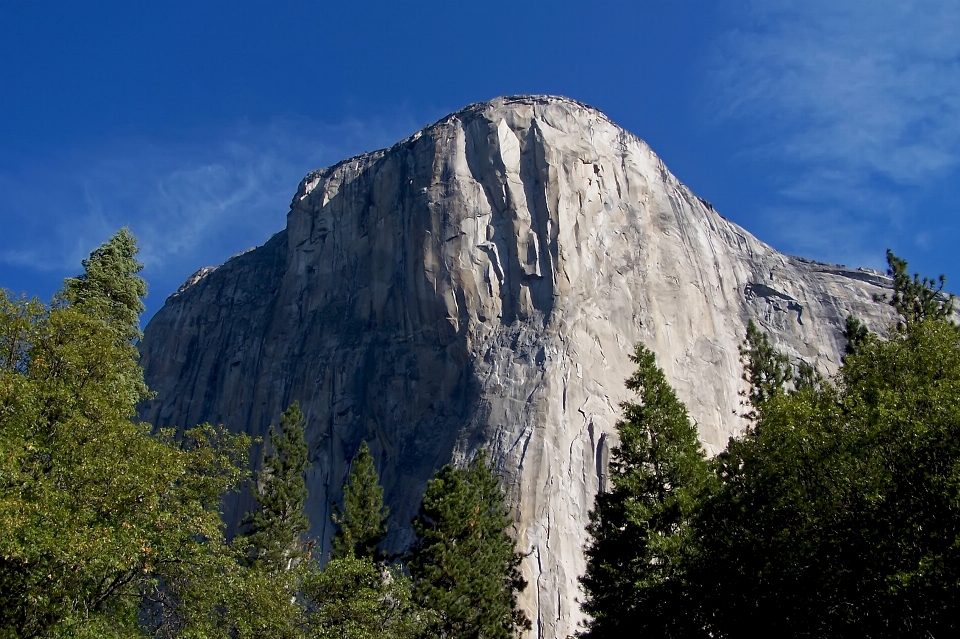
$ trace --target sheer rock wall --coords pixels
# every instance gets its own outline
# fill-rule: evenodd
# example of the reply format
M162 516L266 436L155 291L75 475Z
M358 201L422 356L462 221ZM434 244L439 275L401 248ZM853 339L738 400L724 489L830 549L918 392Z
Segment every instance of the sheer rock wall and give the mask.
M469 106L386 150L366 154L306 175L293 200L285 228L261 247L199 273L169 300L147 327L141 351L148 382L158 396L143 408L142 419L161 426L217 422L261 436L291 401L298 399L309 421L308 436L313 466L308 478L311 528L327 549L332 535L330 510L361 440L368 440L377 461L393 516L391 549L404 549L425 483L443 463L468 459L481 445L488 448L509 488L528 587L521 600L533 622L532 637L564 637L575 632L580 615L576 601L587 515L602 481L621 401L629 398L623 384L634 368L629 358L636 341L648 344L697 423L706 451L715 453L744 426L739 418L740 369L737 347L753 317L784 351L832 373L841 359L843 320L851 312L881 330L890 314L870 298L888 285L878 273L811 262L779 253L722 217L675 178L646 144L588 106L563 98L525 96ZM250 496L237 496L226 504L232 522L251 506Z

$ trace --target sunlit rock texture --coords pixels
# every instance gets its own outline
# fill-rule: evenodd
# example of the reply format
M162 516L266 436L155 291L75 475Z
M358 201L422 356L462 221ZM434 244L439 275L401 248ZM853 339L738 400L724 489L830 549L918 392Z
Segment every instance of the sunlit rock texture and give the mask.
M305 176L293 199L285 228L260 247L195 275L150 322L141 348L148 382L158 397L143 408L143 419L162 426L217 422L261 437L289 403L298 399L309 420L311 532L328 548L333 531L329 515L361 440L371 442L393 515L390 549L404 549L425 483L439 466L468 459L480 447L488 448L509 489L528 587L521 600L533 622L532 637L565 637L576 630L584 528L594 496L603 483L621 400L630 399L623 382L634 369L629 357L637 341L650 346L695 420L707 451L714 454L741 429L739 346L751 317L772 334L780 349L829 373L837 368L844 346L842 323L851 313L882 329L889 314L871 298L888 284L878 273L807 261L780 253L721 216L674 177L646 144L593 108L564 98L524 96L471 105L385 150L358 156ZM247 495L227 500L231 522L252 505Z

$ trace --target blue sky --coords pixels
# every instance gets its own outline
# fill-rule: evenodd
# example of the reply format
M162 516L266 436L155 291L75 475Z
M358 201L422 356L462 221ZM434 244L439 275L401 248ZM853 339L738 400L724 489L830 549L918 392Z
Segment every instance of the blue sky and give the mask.
M148 315L193 271L263 242L283 226L290 198L304 173L356 153L386 146L468 103L519 93L562 94L593 105L650 144L677 176L726 216L784 252L854 266L882 268L884 251L889 246L925 275L943 274L960 291L960 220L960 4L954 0L904 1L780 0L572 2L451 2L246 2L238 1L0 2L0 287L47 298L91 250L125 224L140 238L149 286Z

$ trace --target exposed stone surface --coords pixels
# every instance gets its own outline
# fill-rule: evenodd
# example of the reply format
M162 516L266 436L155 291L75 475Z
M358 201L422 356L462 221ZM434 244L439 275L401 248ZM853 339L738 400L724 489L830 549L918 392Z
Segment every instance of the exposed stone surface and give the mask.
M390 540L394 550L404 548L425 483L437 467L487 446L510 488L528 587L521 600L533 620L533 637L564 637L574 632L580 616L576 602L587 513L602 479L635 342L648 344L695 419L708 452L716 452L743 427L738 417L740 373L737 348L752 317L790 354L832 372L841 360L843 319L852 312L881 329L889 315L871 299L888 281L878 274L784 256L719 215L675 178L645 143L587 106L563 98L519 97L472 105L390 148L350 159L306 176L293 200L286 227L263 246L194 276L149 323L142 348L148 383L159 394L143 411L143 419L162 426L217 422L261 436L289 403L298 399L307 417L311 459L309 515L325 549L331 538L330 510L361 440L371 441L395 520ZM251 505L244 496L227 504L234 519Z

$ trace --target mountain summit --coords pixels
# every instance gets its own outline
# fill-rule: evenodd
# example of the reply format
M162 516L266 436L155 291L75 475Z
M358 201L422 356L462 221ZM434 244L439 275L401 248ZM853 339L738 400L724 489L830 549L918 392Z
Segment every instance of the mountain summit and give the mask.
M394 525L388 538L393 550L405 548L423 489L437 467L487 448L509 489L528 588L520 600L534 624L532 637L567 637L580 620L577 577L585 569L582 547L588 511L602 486L615 430L635 342L647 344L690 411L708 452L718 452L741 429L739 344L753 318L783 351L831 373L841 360L843 320L851 313L882 329L888 310L871 299L888 285L882 275L785 256L725 219L675 178L647 145L594 109L566 98L522 95L471 105L385 150L369 153L308 174L298 187L283 229L261 247L197 274L169 299L146 328L141 353L147 381L158 396L143 408L142 418L159 426L215 422L262 437L287 405L297 399L308 421L307 436L313 468L308 478L311 532L327 550L332 536L330 510L361 441L368 441L382 477ZM234 522L252 505L245 495L226 504Z

